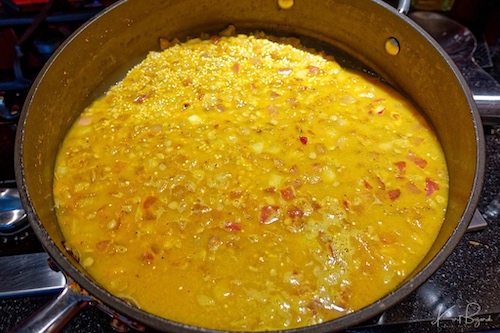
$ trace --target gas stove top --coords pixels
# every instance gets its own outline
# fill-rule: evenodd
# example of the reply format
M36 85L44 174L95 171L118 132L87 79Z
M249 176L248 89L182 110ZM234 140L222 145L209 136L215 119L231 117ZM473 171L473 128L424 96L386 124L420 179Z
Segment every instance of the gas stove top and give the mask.
M0 198L6 199L0 208L0 331L8 331L57 296L67 282L62 273L53 271L47 263L48 257L27 223L12 226L6 222L6 210L19 210L15 217L8 217L26 222L16 196L13 163L14 142L17 119L31 82L55 48L79 25L115 1L52 0L22 1L0 0L0 125ZM485 332L500 331L500 225L500 72L500 37L493 47L480 37L474 53L475 62L459 58L450 51L450 55L464 75L477 101L484 124L486 143L486 172L484 186L476 215L469 231L443 266L425 283L399 304L348 332ZM105 332L125 328L97 307L88 307L64 327L63 332ZM427 30L438 40L443 31L432 31L433 27L428 25L428 13L413 13L410 17ZM460 32L460 45L466 46L474 36L468 29Z

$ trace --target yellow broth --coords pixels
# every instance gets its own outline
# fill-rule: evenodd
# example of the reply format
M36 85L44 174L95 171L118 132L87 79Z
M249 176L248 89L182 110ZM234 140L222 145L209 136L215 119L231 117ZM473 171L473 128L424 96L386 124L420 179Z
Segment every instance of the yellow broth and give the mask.
M242 35L191 40L150 54L102 97L85 110L66 136L56 160L54 190L57 215L69 248L100 285L114 294L151 313L178 322L215 329L259 331L301 327L334 319L369 305L398 286L426 255L441 226L447 205L448 181L445 160L436 135L412 104L377 79L343 69L332 58L263 38Z

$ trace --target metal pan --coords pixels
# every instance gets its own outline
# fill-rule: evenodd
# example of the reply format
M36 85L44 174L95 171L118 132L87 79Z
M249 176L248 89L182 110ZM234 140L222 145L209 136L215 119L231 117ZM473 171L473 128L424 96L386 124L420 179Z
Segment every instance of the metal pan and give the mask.
M68 39L48 62L31 88L22 113L16 140L16 175L23 204L33 229L53 261L73 282L55 303L23 328L27 331L43 330L50 326L52 332L62 326L69 317L47 320L49 313L61 311L71 314L77 309L90 303L96 303L103 308L130 318L129 324L142 323L161 331L190 332L210 332L205 329L163 319L132 306L101 288L73 257L63 247L64 238L57 224L52 193L54 161L60 144L69 128L82 110L151 50L158 49L158 37L196 36L201 32L221 30L229 24L248 30L260 30L307 37L345 53L382 77L414 102L422 111L436 131L446 156L450 176L449 203L444 223L434 244L422 262L396 290L369 306L338 319L311 327L290 330L294 332L331 332L358 324L399 302L432 275L451 253L463 235L473 215L481 189L484 165L484 145L481 120L471 94L463 78L452 61L435 41L413 22L386 3L376 0L298 0L288 9L280 8L278 0L182 0L129 0L117 3L90 21ZM56 321L52 327L46 323Z

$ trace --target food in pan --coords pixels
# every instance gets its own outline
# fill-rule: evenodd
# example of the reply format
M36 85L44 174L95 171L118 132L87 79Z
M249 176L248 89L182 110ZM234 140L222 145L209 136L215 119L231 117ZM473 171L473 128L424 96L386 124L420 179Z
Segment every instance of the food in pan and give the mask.
M181 323L215 329L257 331L293 328L324 322L363 308L395 289L417 266L433 243L443 221L448 199L448 176L443 152L432 128L412 104L375 77L342 68L331 57L302 48L294 39L272 40L259 34L198 38L170 45L164 51L151 53L100 99L84 110L67 135L58 154L55 169L54 192L57 215L68 247L88 272L103 288L148 312Z

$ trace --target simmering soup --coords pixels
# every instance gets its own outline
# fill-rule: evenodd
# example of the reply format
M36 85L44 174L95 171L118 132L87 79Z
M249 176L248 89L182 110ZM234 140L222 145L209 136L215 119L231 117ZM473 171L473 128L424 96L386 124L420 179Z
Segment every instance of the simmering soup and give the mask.
M237 35L193 39L150 54L98 100L85 109L66 136L56 160L54 192L58 220L66 240L66 245L100 286L146 311L174 321L213 329L262 331L301 327L331 320L365 307L393 290L414 270L430 248L442 224L448 200L448 176L443 152L432 128L410 102L376 78L342 68L332 57L307 50L289 39L279 42L259 35Z

